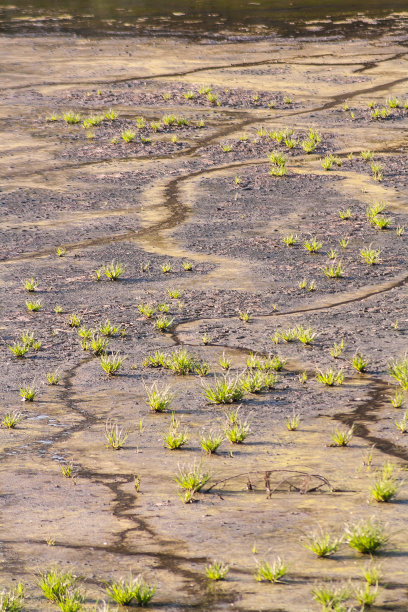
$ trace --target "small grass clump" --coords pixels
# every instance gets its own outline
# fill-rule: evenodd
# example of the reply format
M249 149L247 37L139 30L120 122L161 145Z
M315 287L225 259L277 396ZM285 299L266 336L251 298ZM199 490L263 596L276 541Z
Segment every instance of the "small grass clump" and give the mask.
M138 308L138 310L145 318L149 319L153 317L156 311L155 307L151 304L150 303L147 303L143 304L139 304L137 308Z
M142 365L145 367L151 367L156 368L161 367L165 367L166 361L166 357L164 353L160 351L156 351L153 355L147 356L143 361Z
M213 387L205 385L203 394L207 399L209 403L218 404L224 404L238 402L243 398L244 392L238 378L233 379L225 376L221 379L215 378Z
M26 306L29 311L33 312L37 312L41 310L43 306L40 300L36 301L27 300L26 302Z
M39 582L39 586L45 598L56 603L63 602L66 596L75 584L78 579L70 572L60 570L54 568L41 573Z
M381 578L380 567L372 563L365 566L362 571L364 578L369 585L374 585L378 584Z
M249 312L245 311L238 311L239 319L245 323L248 323L251 319L251 315Z
M320 242L314 237L314 238L305 241L303 245L305 249L311 253L316 253L322 248L323 244Z
M370 488L371 497L378 502L388 502L398 493L398 483L394 475L394 466L390 463L385 463L379 475Z
M399 391L397 391L394 396L390 398L390 401L393 407L395 408L399 408L403 405L404 399L404 393Z
M146 392L147 396L147 403L153 412L160 413L166 411L170 406L174 398L174 396L171 392L169 387L166 387L160 390L157 385L157 383L153 383L152 387L145 387Z
M277 166L285 166L287 160L285 156L281 153L278 151L276 152L272 152L267 154L268 159L271 163Z
M293 246L297 243L299 239L297 235L293 234L288 234L290 235L283 236L282 239L284 243L288 246Z
M71 478L71 477L73 474L73 465L70 463L65 465L61 463L60 467L61 473L64 478Z
M22 397L23 401L28 401L33 402L37 394L37 389L33 386L28 385L30 386L21 387L19 390L20 396Z
M367 608L372 606L376 602L378 594L378 584L374 588L370 588L370 584L366 583L361 586L355 587L354 591L354 595L361 607L361 610L365 610Z
M264 391L269 390L274 388L279 378L271 372L258 370L251 370L245 374L241 376L240 383L242 390L247 393L251 393L255 394Z
M338 264L330 264L326 266L324 266L322 270L324 275L328 278L342 278L344 274L344 270L341 262L336 263Z
M69 318L69 319L68 323L70 327L74 327L76 328L80 326L81 320L80 316L75 313L72 313Z
M118 424L110 420L108 420L105 425L105 437L107 441L107 446L110 446L114 450L119 450L123 448L129 434L127 430L122 429Z
M23 611L25 607L24 603L25 589L23 583L18 583L17 587L8 590L4 588L0 593L0 611L5 612L18 612Z
M298 428L300 424L301 420L300 415L296 413L295 413L291 416L287 417L285 422L286 426L289 431L296 431Z
M408 354L402 357L391 362L388 367L388 372L394 379L398 381L401 386L404 390L408 391Z
M116 263L113 261L109 264L103 266L103 270L108 279L112 281L116 281L122 275L125 270L124 264L120 263Z
M89 343L89 348L92 350L93 354L98 356L106 353L107 348L109 344L109 339L103 336L93 335Z
M216 581L225 579L226 576L229 570L229 566L219 561L214 561L205 567L205 573L207 577L211 580L215 580Z
M341 339L340 343L334 343L332 347L329 350L331 356L335 359L339 358L342 353L344 349L344 341L345 340Z
M174 412L172 415L172 420L171 425L168 431L163 435L164 443L165 447L171 450L175 450L183 447L188 441L189 437L187 433L180 431L180 423L175 418Z
M312 598L318 603L322 605L323 612L336 611L344 611L347 609L342 605L350 596L350 588L347 586L342 586L336 587L331 584L323 584L321 585L316 585L312 590Z
M157 318L155 322L155 326L159 332L166 332L172 325L174 320L167 317L163 315L162 315L158 317Z
M349 220L351 217L351 210L349 209L345 209L347 210L340 210L338 211L339 217L343 220Z
M107 337L112 337L119 332L120 332L120 327L115 325L111 323L109 319L106 319L104 323L101 324L98 330L101 335Z
M350 363L358 372L362 373L366 372L369 361L360 353L356 353L353 357Z
M312 328L305 328L301 325L298 325L296 335L297 333L297 338L302 344L307 345L311 345L316 337L317 336L317 332Z
M344 380L344 374L342 370L336 371L330 369L325 371L318 370L316 374L316 378L319 382L328 386L341 385Z
M102 355L100 359L100 364L102 368L108 376L112 376L116 375L118 371L121 367L125 358L121 356L119 352L108 355Z
M208 472L204 471L202 467L202 463L195 463L188 467L179 467L178 473L174 478L181 490L180 496L185 503L191 502L195 493L201 490L203 486L207 483L211 476Z
M200 445L203 450L208 454L215 454L217 450L223 441L225 437L221 434L217 434L212 431L206 434L202 434L200 437Z
M60 379L61 378L59 373L56 371L52 371L54 372L48 372L46 375L46 377L48 385L53 386L57 385L59 383Z
M341 538L333 537L321 529L317 532L312 534L304 541L303 546L314 553L320 558L327 557L335 553L338 549L341 543Z
M348 446L351 441L353 437L354 429L354 424L350 429L346 430L341 430L337 428L331 436L333 441L329 446L336 447L344 447Z
M194 372L197 364L196 358L186 350L180 348L180 349L173 351L170 356L166 359L164 363L164 367L171 370L174 374L181 375L185 375Z
M249 423L238 420L233 423L229 423L227 427L224 430L224 434L231 444L242 444L245 440L251 433Z
M38 287L38 282L33 278L32 278L24 281L24 289L28 292L34 292Z
M149 603L153 597L156 591L156 587L149 585L140 575L135 578L131 576L127 579L122 578L107 585L106 590L107 594L117 603L124 606L130 606L134 599L139 606L143 607Z
M389 539L389 538L382 523L373 519L361 521L351 525L346 525L345 529L344 540L348 543L350 547L363 554L374 554L376 553L385 546Z
M24 417L23 416L19 411L15 410L7 413L4 415L1 421L1 425L9 429L13 429L22 421Z
M278 556L273 562L269 562L265 560L258 561L257 568L254 576L257 581L268 581L274 583L280 582L283 577L287 574L288 569L288 565Z
M402 435L408 431L408 409L404 414L403 418L399 421L394 421L395 425Z
M223 352L223 353L219 358L219 363L222 369L226 371L227 371L230 369L231 365L231 361L230 359L226 357L225 352Z
M19 342L15 342L11 345L9 345L9 348L16 358L20 358L18 359L24 358L29 349L29 345L25 344L20 344Z
M372 249L370 244L369 246L364 248L360 250L360 255L365 262L369 265L374 265L379 263L380 262L380 258L381 250L379 249Z
M77 124L81 121L81 117L79 113L76 113L72 111L67 111L69 112L63 113L63 117L64 121L68 124Z
M124 141L124 142L129 143L133 141L136 136L136 133L132 130L124 130L123 132L122 130L121 136Z

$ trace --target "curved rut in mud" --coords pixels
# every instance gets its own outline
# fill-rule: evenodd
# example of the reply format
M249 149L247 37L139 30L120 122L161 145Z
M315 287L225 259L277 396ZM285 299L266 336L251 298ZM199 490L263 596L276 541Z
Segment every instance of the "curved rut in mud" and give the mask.
M296 62L295 59L303 59L308 60L311 58L333 57L335 53L316 54L297 57L290 60L283 60L271 58L252 62L227 63L218 65L202 66L181 71L167 72L150 75L138 75L109 79L99 79L70 81L42 82L11 86L3 88L4 91L22 90L37 87L51 87L88 85L112 85L130 82L131 81L151 81L169 78L176 78L204 72L208 72L238 68L245 68L269 65L279 65L281 64L323 66L322 62ZM324 66L331 66L335 67L348 66L353 66L362 64L361 68L357 68L354 73L364 72L373 68L377 67L381 64L401 58L408 54L408 51L403 51L381 59L374 60L363 62L340 62L324 63Z

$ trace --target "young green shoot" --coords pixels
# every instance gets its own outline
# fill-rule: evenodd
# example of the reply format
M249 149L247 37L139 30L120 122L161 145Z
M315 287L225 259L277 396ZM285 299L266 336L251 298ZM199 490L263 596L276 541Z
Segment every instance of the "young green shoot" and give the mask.
M130 130L123 130L121 134L122 139L127 143L129 143L133 141L136 135L136 134L134 131Z
M234 423L230 423L224 430L225 437L228 439L231 444L240 444L244 442L247 437L251 434L250 426L246 421L244 422L238 420Z
M130 606L135 599L137 605L144 607L150 602L154 595L157 587L149 585L140 575L134 579L131 575L127 580L122 578L107 585L106 590L107 594L117 603L124 606Z
M175 415L173 411L171 425L168 431L163 435L164 443L165 447L171 450L181 449L188 441L189 437L187 433L180 430L180 423L175 419Z
M215 454L217 450L221 444L225 437L221 434L218 434L212 431L208 433L204 434L204 433L200 435L200 445L204 452L208 454Z
M15 357L20 359L25 357L26 353L29 351L29 347L30 346L25 343L21 344L18 342L14 342L13 344L9 346L10 351L14 354Z
M1 421L1 425L9 429L13 429L22 421L24 417L23 416L19 411L15 410L14 411L8 412L3 416Z
M287 429L290 431L295 431L297 430L299 426L301 421L300 414L294 412L292 416L288 416L285 421Z
M293 246L297 243L299 239L297 235L293 234L288 234L290 235L283 236L282 239L284 243L288 246Z
M255 579L260 582L261 581L268 581L274 583L280 582L283 577L287 574L288 569L288 565L278 556L273 562L269 562L265 560L260 560L257 564L257 568L255 574Z
M321 383L328 386L341 385L344 380L344 374L342 370L336 371L330 369L325 371L318 370L316 374L316 379Z
M341 543L342 539L337 537L333 537L329 534L320 529L320 530L309 535L305 541L303 542L303 546L314 553L320 558L328 557L333 554L338 550Z
M331 447L344 447L348 446L351 441L353 437L354 429L354 425L347 430L341 430L336 428L335 432L331 434L332 440Z
M169 408L175 396L171 392L169 386L159 390L157 383L153 383L151 387L144 387L147 395L147 403L150 408L153 412L159 413L164 412Z
M342 353L344 349L344 341L343 339L338 343L334 343L332 347L329 350L331 356L335 359L339 358Z
M103 270L108 279L112 281L116 281L122 275L125 270L124 264L120 263L116 263L113 261L109 264L103 266Z
M30 386L20 387L19 391L21 398L22 396L22 401L26 401L33 402L37 394L37 389L33 386L28 385Z
M404 393L400 391L397 391L394 396L389 399L391 403L394 408L398 408L402 407L404 400Z
M215 580L216 581L225 579L226 576L229 570L229 566L219 561L213 561L205 567L205 573L207 577L211 580Z
M100 364L105 373L109 376L113 376L117 374L118 371L122 365L125 358L121 356L119 352L108 355L102 355L100 359Z
M223 352L223 353L219 358L219 363L222 369L226 371L227 371L230 369L231 365L231 360L226 357L225 352Z
M112 421L108 420L105 425L105 437L107 441L107 445L105 446L110 446L114 450L120 450L124 445L127 439L129 434L127 430L120 428L119 424Z
M339 217L343 220L349 220L351 217L351 210L349 209L345 209L347 210L340 210L338 211Z
M342 262L338 262L337 264L331 264L327 265L322 268L323 274L328 278L342 278L344 273L344 270L342 266Z
M350 363L358 372L362 373L366 372L369 361L361 354L360 353L356 353L353 357Z
M363 554L376 554L379 550L385 546L389 539L384 527L380 522L373 519L363 520L345 527L344 540L348 543L350 547Z
M408 409L404 414L403 418L399 421L394 421L395 425L402 435L408 431Z
M53 386L58 385L59 382L61 377L57 370L52 372L47 372L46 376L47 382L47 384Z
M378 502L387 502L396 496L398 489L398 483L394 475L394 466L390 463L386 463L376 479L373 483L370 488L371 497Z
M307 250L311 253L317 253L322 247L324 245L315 238L311 238L313 239L307 240L305 241L303 245L306 250Z
M32 312L37 312L41 310L43 306L40 300L35 301L27 300L26 303L27 309Z
M406 391L408 391L408 354L402 357L391 362L388 367L388 372L394 379L398 381L402 388Z
M238 377L234 379L225 376L220 379L214 378L214 387L208 386L204 386L204 390L203 394L209 403L218 404L224 404L237 402L241 400L244 395L244 392L242 388Z

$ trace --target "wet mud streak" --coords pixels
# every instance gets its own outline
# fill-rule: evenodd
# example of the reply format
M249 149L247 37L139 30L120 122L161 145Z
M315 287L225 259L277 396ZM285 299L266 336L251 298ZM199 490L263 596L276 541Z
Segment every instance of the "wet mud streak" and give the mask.
M293 59L305 59L305 62L297 62L293 60L281 60L272 58L253 62L225 63L227 64L203 66L181 71L160 73L152 75L135 75L127 77L110 79L100 79L69 81L47 81L21 85L17 85L3 88L4 91L15 90L22 90L37 87L72 86L88 85L92 84L99 85L112 85L131 82L132 81L151 81L169 78L177 78L205 72L210 72L222 70L254 67L272 65L292 65L329 66L335 67L348 66L355 66L356 64L364 64L361 68L355 70L354 73L364 72L383 63L404 57L408 52L401 52L380 60L361 62L330 62L322 64L322 62L312 62L307 60L314 57L320 58L329 57L333 57L334 53L329 53L316 55L300 56Z
M371 444L375 445L375 448L386 454L403 460L408 462L408 450L397 444L391 441L371 434L369 428L369 424L378 420L376 413L384 406L385 401L384 397L389 389L389 384L385 381L381 379L371 378L371 388L368 399L361 403L358 403L356 408L351 412L340 412L335 414L332 418L349 426L355 425L355 435L367 441Z

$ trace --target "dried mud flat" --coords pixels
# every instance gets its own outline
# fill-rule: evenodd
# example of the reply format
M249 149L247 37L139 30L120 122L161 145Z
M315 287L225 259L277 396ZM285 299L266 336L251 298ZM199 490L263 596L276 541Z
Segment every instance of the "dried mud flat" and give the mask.
M202 45L165 41L7 38L8 65L2 71L1 131L2 208L1 279L1 414L19 411L24 418L13 428L1 427L1 584L10 589L20 581L26 585L25 610L57 609L45 600L38 585L38 573L56 565L81 577L88 611L107 597L104 585L132 573L157 586L150 609L319 610L310 590L321 583L351 586L347 609L360 609L352 590L361 587L368 555L360 555L344 541L332 557L321 560L302 545L302 538L319 528L341 537L345 525L372 519L382 523L390 539L377 556L381 574L374 610L407 610L406 486L402 482L408 459L407 437L396 428L408 406L407 393L398 409L389 400L404 389L389 374L389 364L407 353L407 231L407 156L408 101L407 52L405 43L385 38L374 42L298 42ZM224 352L231 362L228 378L241 377L251 352L261 356L279 355L284 363L274 390L246 394L236 405L210 405L202 392L224 376L219 361ZM78 329L97 330L108 319L120 329L109 340L107 355L118 353L126 357L116 376L105 376L97 356L82 347ZM209 375L176 375L167 369L143 366L144 359L159 350L168 355L181 348L209 366ZM240 422L249 424L250 434L241 445L223 441L216 454L208 456L200 449L200 436L226 429L226 413L238 405ZM174 477L180 468L195 464L212 476L191 503L182 503ZM400 491L388 504L371 500L370 489L387 461L393 463ZM285 577L277 584L255 581L256 564L279 556L290 566ZM174 398L167 412L155 414L146 403L146 391L153 384L171 389ZM162 438L172 424L172 413L190 439L179 451L166 449ZM275 333L300 326L317 332L312 343L273 341ZM130 435L118 452L105 445L106 420L117 422ZM210 582L203 569L215 558L231 566L225 581ZM27 331L42 344L17 359L9 349ZM390 222L382 231L367 219L367 208L377 201L388 205L378 216ZM316 381L316 371L344 371L344 383L331 387ZM269 151L286 155L286 176L270 175ZM331 433L354 426L354 436L346 448L333 448ZM94 273L113 261L126 268L116 283ZM119 117L85 129L81 121L113 108ZM155 326L158 304L168 304L169 330L160 333ZM293 149L270 138L269 133L292 128ZM322 137L311 153L301 147L311 127ZM381 251L377 265L365 264L360 251L367 247ZM367 371L359 374L350 362L358 352L368 359ZM37 390L34 402L20 403L19 390L30 385ZM327 278L322 270L341 261L342 278ZM82 115L79 124L68 125L61 116L69 111ZM315 237L323 247L311 255L303 245ZM289 432L284 420L299 413L299 428ZM336 360L328 351L343 339L345 348ZM320 161L331 153L336 159L330 170L324 170ZM34 293L25 292L24 281L33 278L39 283ZM137 307L148 303L157 309L149 319ZM25 301L41 301L41 310L30 313ZM58 385L47 385L47 373L58 371ZM382 180L374 180L371 164L381 165ZM281 238L297 234L297 244L288 247ZM372 118L375 109L388 108L387 117ZM133 130L134 140L126 144L120 134ZM73 466L71 478L64 478L60 467ZM170 115L187 120L166 124L162 120ZM78 327L69 326L73 312L82 320ZM361 151L373 151L373 160L362 160ZM350 219L342 220L338 212L350 209ZM400 100L399 108L389 108L392 97ZM238 314L248 312L252 316L246 324Z

